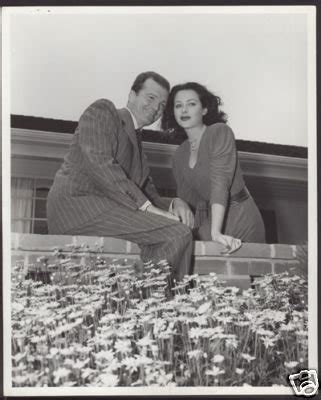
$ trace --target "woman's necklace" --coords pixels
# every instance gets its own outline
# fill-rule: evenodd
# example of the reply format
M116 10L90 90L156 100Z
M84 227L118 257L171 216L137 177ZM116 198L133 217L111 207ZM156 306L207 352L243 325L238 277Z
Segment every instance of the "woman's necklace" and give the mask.
M191 141L190 144L191 151L193 151L193 152L198 150L200 140L194 140L196 141Z
M197 137L198 138L192 139L194 140L189 140L191 152L197 152L199 147L200 142L204 132L205 132L206 128L206 125L204 125L202 131Z

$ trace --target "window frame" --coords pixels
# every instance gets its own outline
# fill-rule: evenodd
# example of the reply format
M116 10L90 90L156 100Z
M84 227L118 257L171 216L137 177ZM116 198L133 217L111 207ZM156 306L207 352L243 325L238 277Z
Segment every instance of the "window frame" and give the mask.
M33 182L31 201L32 201L32 209L31 218L27 217L13 218L11 209L11 223L19 221L23 222L28 221L30 222L30 230L29 234L36 234L41 232L35 232L35 222L42 221L46 222L47 228L47 235L48 233L48 221L47 217L43 218L36 217L36 213L37 201L46 201L48 196L42 197L37 194L37 190L47 190L47 196L54 179L41 178L37 178L15 177L13 176L11 180L11 190L13 187L13 178L20 179L25 179L32 180ZM16 199L31 199L27 196L18 196L13 197ZM11 198L11 205L12 203L13 195Z

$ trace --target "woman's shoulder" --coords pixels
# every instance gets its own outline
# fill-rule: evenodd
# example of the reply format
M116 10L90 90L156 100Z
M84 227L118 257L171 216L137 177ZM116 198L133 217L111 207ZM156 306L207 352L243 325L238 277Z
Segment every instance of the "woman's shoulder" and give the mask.
M207 131L206 129L207 135L207 142L206 146L213 152L218 154L233 151L235 148L235 139L234 134L231 128L227 124L223 123L216 123L207 127Z
M226 123L220 122L208 126L206 130L208 140L217 142L218 141L226 141L235 140L233 131Z
M219 122L208 126L207 129L207 130L209 133L213 133L230 134L233 134L233 132L229 125L223 122Z

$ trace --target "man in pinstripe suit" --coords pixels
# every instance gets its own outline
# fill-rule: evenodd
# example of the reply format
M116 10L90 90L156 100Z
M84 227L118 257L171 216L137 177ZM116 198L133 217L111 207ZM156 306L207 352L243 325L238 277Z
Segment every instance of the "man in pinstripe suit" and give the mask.
M191 272L192 237L193 215L187 204L180 199L162 199L157 192L150 175L145 156L141 148L141 142L135 131L156 121L161 115L166 103L170 87L168 81L157 73L149 71L138 75L132 86L126 108L117 110L111 101L104 99L97 100L86 109L80 119L69 150L61 167L57 172L48 196L47 209L49 232L53 234L108 236L129 240L138 244L141 249L142 261L167 259L173 270L173 276L178 279Z

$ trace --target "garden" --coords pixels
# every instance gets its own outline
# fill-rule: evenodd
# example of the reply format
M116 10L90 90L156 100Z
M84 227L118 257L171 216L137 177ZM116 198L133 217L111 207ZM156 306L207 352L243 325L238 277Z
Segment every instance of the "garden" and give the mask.
M214 273L204 276L187 276L180 282L171 281L170 267L164 261L156 265L146 263L143 271L136 271L133 260L108 260L97 253L88 256L85 265L72 255L66 258L60 250L55 249L55 263L48 264L45 256L40 259L49 279L44 280L42 275L25 275L23 263L17 262L12 271L11 327L12 351L12 387L35 387L168 386L288 386L288 375L308 366L308 287L306 277L287 273L268 275L256 280L250 289L242 291L238 288L225 286Z

